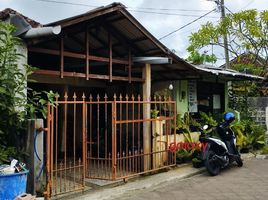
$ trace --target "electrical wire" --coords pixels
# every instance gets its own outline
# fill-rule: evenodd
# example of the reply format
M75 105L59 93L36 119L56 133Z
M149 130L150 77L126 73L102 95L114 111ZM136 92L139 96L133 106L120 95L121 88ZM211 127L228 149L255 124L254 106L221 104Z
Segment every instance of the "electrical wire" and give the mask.
M166 13L160 12L148 11L134 10L130 9L127 11L134 12L148 13L151 14L170 15L179 16L194 17L200 17L200 15L189 15L185 14L171 13ZM213 16L207 16L207 18L217 18L219 17Z
M154 10L169 11L175 11L190 12L207 12L211 10L192 9L186 9L170 8L161 8L145 7L126 7L130 9L134 9L149 10Z
M69 5L80 6L89 7L96 8L100 6L95 6L87 4L79 3L75 3L63 1L53 0L34 0L37 1L52 3L63 4Z
M200 19L213 12L217 10L215 9L214 9L210 11L194 20L190 22L175 30L165 35L158 39L161 40L173 34L186 27L192 24Z
M145 11L147 10L146 9L157 10L171 10L173 9L168 9L162 8L164 9L152 8L144 8L145 10L141 10L142 8L135 7L137 8L131 7L127 7L127 10L131 12L137 12L150 14L154 14L174 16L194 17L199 17L200 15L183 14L177 13L160 12L150 11ZM52 3L63 4L68 5L79 6L95 8L98 8L99 6L92 5L80 3L76 3L63 1L55 0L33 0L36 1ZM200 12L202 11L203 12L207 10L194 10L180 9L174 9L172 10L183 11ZM219 17L213 16L206 16L209 18L217 18Z
M234 14L232 11L225 6L224 6L226 10L227 10L232 14Z
M242 8L239 10L243 10L253 3L255 0L252 0Z

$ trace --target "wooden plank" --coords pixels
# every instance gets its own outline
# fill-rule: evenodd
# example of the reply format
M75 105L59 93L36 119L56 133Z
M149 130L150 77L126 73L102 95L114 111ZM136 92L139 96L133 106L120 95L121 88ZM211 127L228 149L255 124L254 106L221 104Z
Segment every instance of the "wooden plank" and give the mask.
M88 26L86 26L85 35L86 49L86 53L85 51L86 57L86 80L89 80L89 75L88 77L89 73L89 39Z
M86 56L85 54L76 53L65 51L63 51L63 55L66 57L76 58L81 59L86 59L87 56L88 58L88 60L94 61L105 62L109 63L110 58L97 56L91 55ZM31 52L39 53L53 55L59 55L60 57L60 52L56 50L55 50L40 48L31 47L28 49L30 53ZM128 65L129 61L128 60L118 59L112 59L112 63L119 64L123 64Z
M132 67L131 54L131 49L129 49L129 53L128 58L129 61L128 66L128 73L129 83L131 83L131 79Z
M110 33L108 33L108 37L109 47L109 81L112 82L112 72L113 66L112 63L113 65L112 61L113 63L112 52L112 41Z
M145 37L149 37L147 38L149 39L158 47L165 53L167 53L167 51L166 51L164 46L158 41L160 40L158 40L149 32L145 29L143 27L134 17L129 14L127 10L121 10L121 12L129 21L145 35Z
M45 70L40 69L33 71L33 74L45 75L52 76L60 76L60 71L49 70ZM73 77L86 78L86 74L85 73L67 72L66 71L63 73L64 77ZM88 74L89 79L95 79L106 80L110 80L110 76L106 75L92 74ZM128 77L116 76L112 76L112 80L123 81L129 81L129 79ZM136 77L132 77L132 81L137 82L144 82L144 79L142 78Z
M55 23L47 24L50 25L56 25L60 24L62 28L72 25L80 23L96 17L101 16L108 13L118 10L118 7L113 7L109 8L105 8L102 10L96 10L95 12L87 13L85 14L70 20L70 19L61 20L61 21ZM119 8L120 10L120 7Z
M60 41L60 77L63 78L64 68L64 37L62 34Z
M127 52L129 48L132 48L133 51L135 51L135 53L140 54L138 53L143 53L143 50L140 48L134 43L130 43L130 40L126 38L127 37L113 26L111 24L105 23L105 25L103 25L103 28L108 32L119 42L125 47L125 48Z

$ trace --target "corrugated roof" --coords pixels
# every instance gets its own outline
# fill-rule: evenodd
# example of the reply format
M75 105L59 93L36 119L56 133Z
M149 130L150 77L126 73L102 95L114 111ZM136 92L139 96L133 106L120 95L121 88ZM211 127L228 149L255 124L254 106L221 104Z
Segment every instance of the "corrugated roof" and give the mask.
M202 72L206 72L217 76L223 76L232 78L236 79L240 79L257 80L265 80L265 78L263 77L258 76L250 74L242 73L234 70L228 69L219 68L215 68L203 65L198 66L194 65L193 65L196 69Z

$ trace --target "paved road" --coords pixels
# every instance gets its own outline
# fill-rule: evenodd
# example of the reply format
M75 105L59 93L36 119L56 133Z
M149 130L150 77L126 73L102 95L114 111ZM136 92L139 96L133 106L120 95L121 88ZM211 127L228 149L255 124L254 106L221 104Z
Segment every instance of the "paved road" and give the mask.
M217 177L211 177L206 173L182 180L176 180L157 186L143 190L132 191L114 199L121 200L139 200L143 199L150 200L171 200L175 199L188 200L237 200L268 200L268 160L261 160L253 159L245 162L243 167L241 168L234 166L224 170Z

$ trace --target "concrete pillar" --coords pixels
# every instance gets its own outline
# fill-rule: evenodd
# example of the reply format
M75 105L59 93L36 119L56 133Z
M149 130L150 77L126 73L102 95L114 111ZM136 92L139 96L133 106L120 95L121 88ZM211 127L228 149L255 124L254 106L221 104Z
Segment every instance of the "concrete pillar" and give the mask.
M144 154L149 154L145 156L144 157L144 169L145 171L151 169L151 154L150 156L151 148L151 125L150 121L146 121L148 122L143 122L143 150ZM142 76L145 81L143 84L143 101L150 101L151 93L151 65L146 63L142 71ZM150 113L151 107L150 103L145 103L143 106L143 119L150 119L151 115Z
M20 43L20 44L16 46L17 53L21 55L21 56L18 57L18 61L17 62L19 70L20 68L21 73L25 75L26 77L26 70L25 66L27 63L27 45L23 42ZM21 87L24 89L20 92L23 92L26 99L27 95L27 79L24 80L26 81L22 84L25 86ZM19 106L21 107L16 107L16 110L21 111L25 110L23 106ZM20 98L21 98L22 95L17 93L16 96Z
M43 120L44 119L34 119L32 120L28 120L27 142L26 151L28 156L27 157L27 166L26 166L29 171L29 173L27 183L27 192L31 193L32 194L36 194L36 191L40 191L42 188L43 183L44 161L44 140L43 131L38 130L44 127Z

